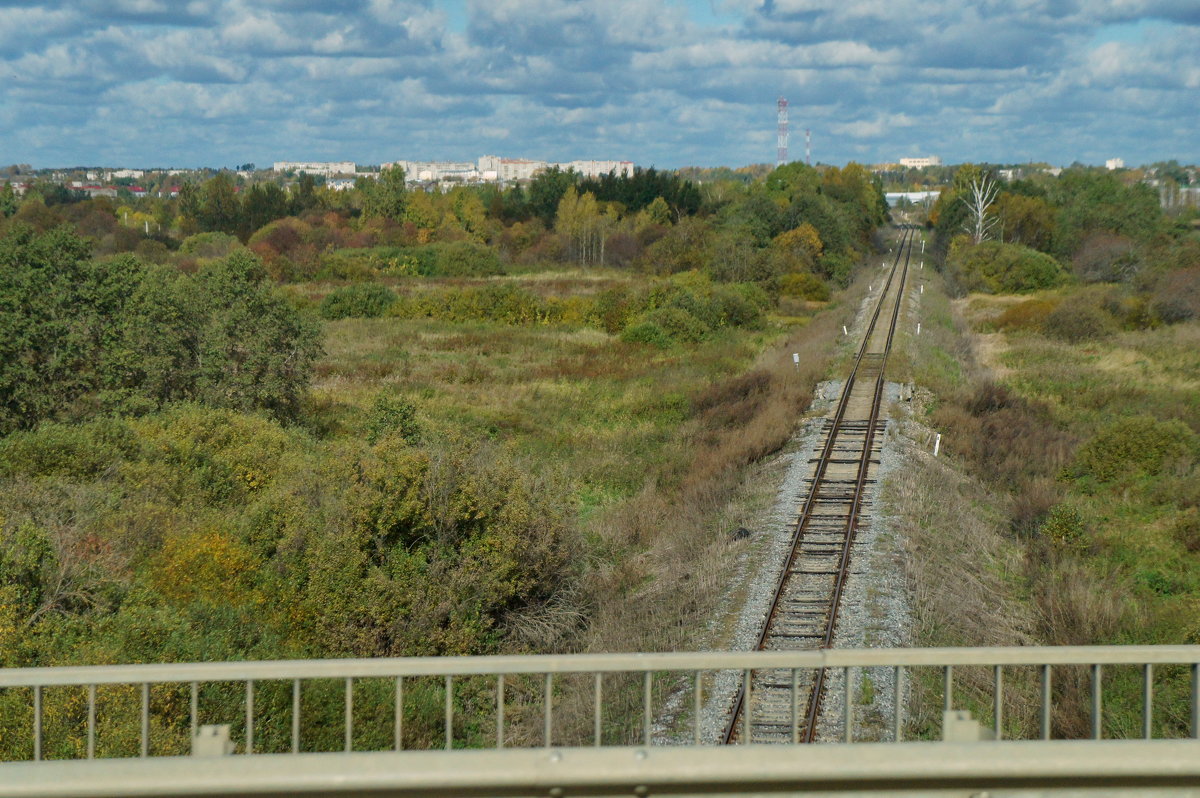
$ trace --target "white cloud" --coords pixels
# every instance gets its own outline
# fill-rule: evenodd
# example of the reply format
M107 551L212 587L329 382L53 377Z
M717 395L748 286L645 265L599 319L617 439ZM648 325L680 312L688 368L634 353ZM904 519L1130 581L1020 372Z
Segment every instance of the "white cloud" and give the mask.
M358 0L336 4L315 0L86 0L0 9L0 80L5 86L0 131L13 159L32 162L88 146L126 147L120 126L147 130L133 155L156 151L215 162L266 161L301 153L377 161L400 157L472 157L486 150L551 158L613 155L661 165L766 161L774 156L774 98L789 96L794 129L812 128L817 157L835 161L853 157L892 159L898 152L939 150L945 158L1003 160L1010 155L1069 160L1097 150L1197 160L1195 90L1200 87L1200 4L1192 0L1055 0L711 0L722 21L700 23L678 0L467 0L467 30L455 33L435 0ZM46 141L48 120L63 141ZM1115 40L1099 31L1134 31Z

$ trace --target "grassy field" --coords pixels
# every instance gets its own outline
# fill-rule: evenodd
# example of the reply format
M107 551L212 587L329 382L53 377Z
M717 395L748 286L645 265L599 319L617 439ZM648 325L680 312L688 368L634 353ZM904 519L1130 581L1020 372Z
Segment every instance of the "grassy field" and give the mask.
M908 369L920 389L908 432L919 441L943 432L943 459L917 452L915 464L889 486L888 504L903 521L913 554L909 565L916 591L919 645L1196 643L1200 638L1200 528L1196 522L1200 493L1195 430L1200 429L1197 375L1200 371L1200 324L1187 323L1135 331L1114 330L1082 342L1067 342L1034 324L1009 324L1062 301L1079 288L1016 297L975 295L950 302L932 277L922 299L923 335L910 341ZM1116 669L1105 676L1105 736L1128 736L1140 733L1139 674ZM1065 670L1056 689L1055 735L1087 735L1088 674ZM1177 737L1186 733L1185 674L1164 669L1157 675L1155 735ZM1016 674L1011 706L1005 710L1008 735L1035 732L1036 684ZM963 701L985 718L990 715L987 673L964 685Z

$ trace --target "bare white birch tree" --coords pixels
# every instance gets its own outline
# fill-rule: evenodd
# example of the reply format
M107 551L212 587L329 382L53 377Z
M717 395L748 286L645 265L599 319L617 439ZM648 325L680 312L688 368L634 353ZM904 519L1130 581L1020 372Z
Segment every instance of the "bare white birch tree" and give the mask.
M983 175L971 181L969 188L969 193L961 199L967 206L971 215L966 225L967 231L972 235L973 243L978 244L987 239L1000 220L994 216L989 216L987 212L997 195L999 188L996 182L985 175Z

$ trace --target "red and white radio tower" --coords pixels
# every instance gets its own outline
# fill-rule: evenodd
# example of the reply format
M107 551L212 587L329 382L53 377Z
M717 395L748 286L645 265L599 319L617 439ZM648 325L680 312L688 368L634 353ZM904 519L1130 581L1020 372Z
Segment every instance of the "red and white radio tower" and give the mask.
M778 101L777 156L777 167L787 163L788 159L788 101L781 96Z

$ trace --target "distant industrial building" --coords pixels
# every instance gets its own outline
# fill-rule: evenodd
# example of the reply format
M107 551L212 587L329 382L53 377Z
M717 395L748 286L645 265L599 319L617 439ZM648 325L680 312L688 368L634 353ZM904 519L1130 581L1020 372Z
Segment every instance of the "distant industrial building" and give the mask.
M1124 160L1120 158L1107 159L1105 163L1106 169L1111 170L1123 169L1125 166Z
M904 158L899 159L900 166L906 168L923 168L942 165L942 159L938 156L931 156L922 157Z
M274 162L272 171L279 172L303 172L313 175L333 176L338 175L353 175L356 171L356 166L354 162L283 162Z

